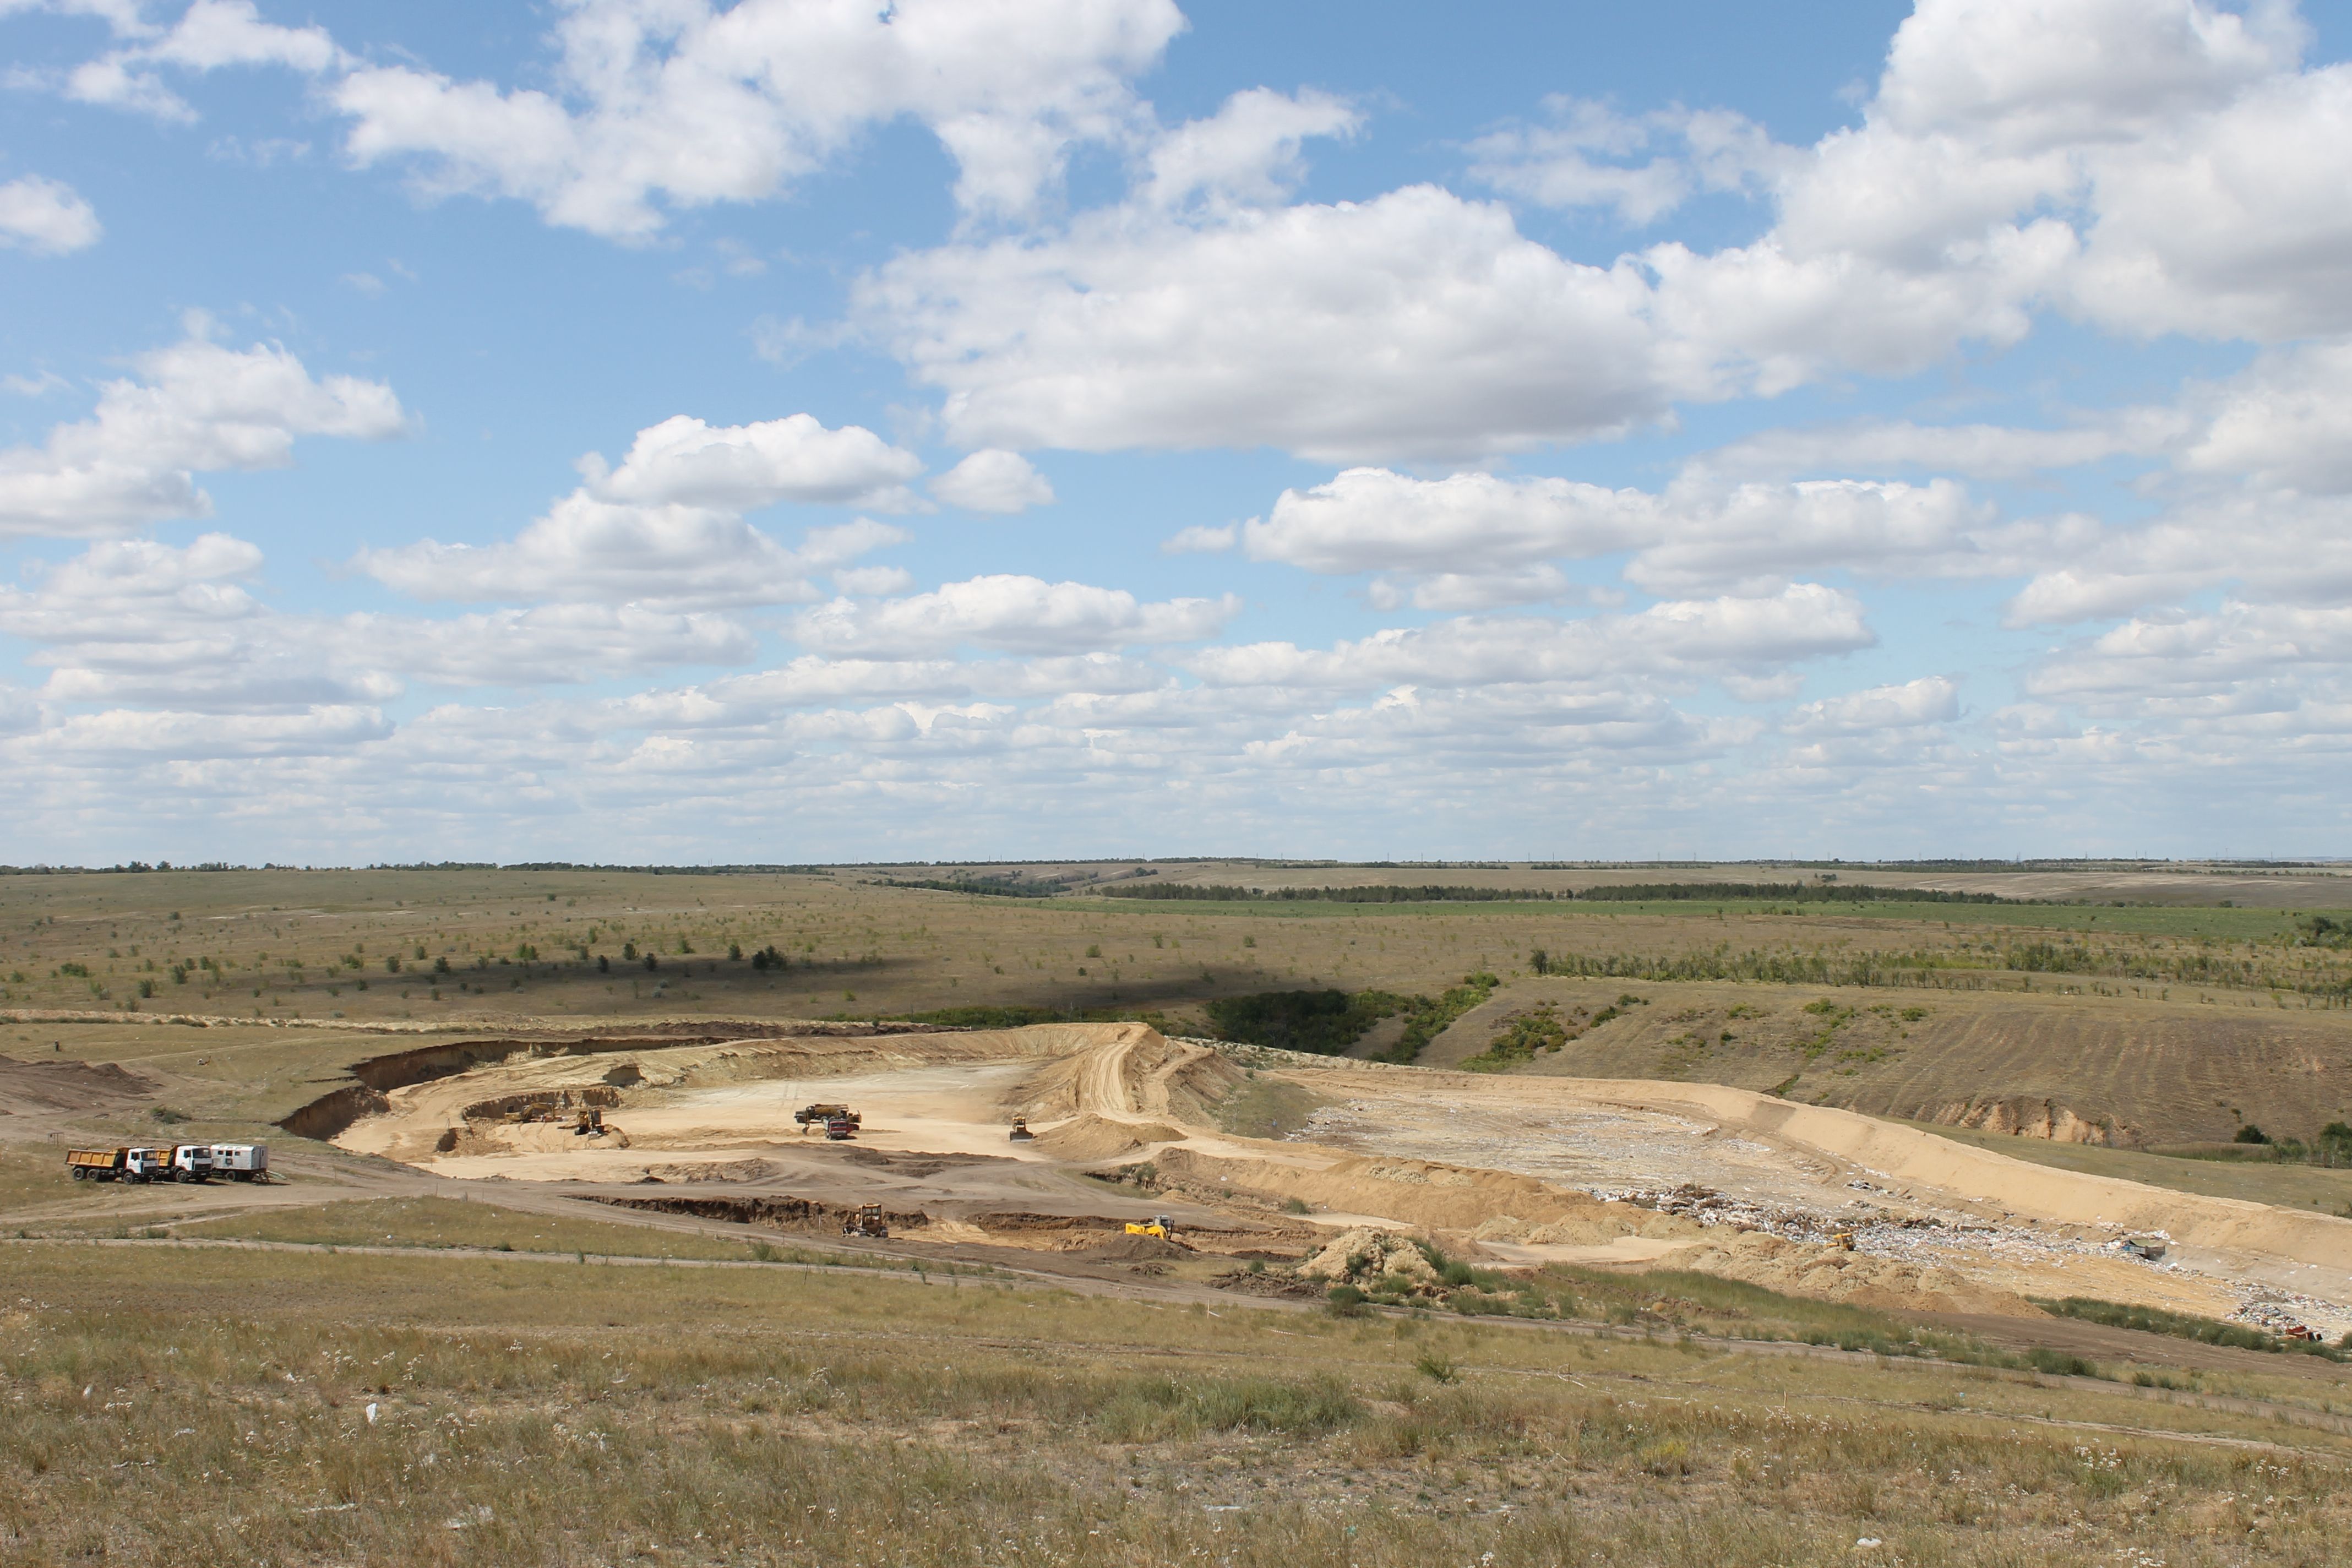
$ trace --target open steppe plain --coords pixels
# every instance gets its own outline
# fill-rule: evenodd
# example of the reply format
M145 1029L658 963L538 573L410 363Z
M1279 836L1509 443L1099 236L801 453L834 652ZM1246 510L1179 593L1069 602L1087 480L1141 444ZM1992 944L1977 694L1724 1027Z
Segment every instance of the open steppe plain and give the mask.
M2101 868L1885 876L1891 885L2094 902L1205 903L1097 898L1119 866L1059 868L1065 898L1013 899L889 884L952 879L925 867L713 876L586 871L171 872L0 878L0 1563L79 1561L1115 1563L2324 1563L2342 1560L2352 1396L2338 1363L2044 1315L2054 1297L2352 1331L2352 1194L2334 1169L2179 1158L2252 1119L2285 1137L2352 1117L2342 952L2298 942L2299 920L2352 901L2326 870ZM1407 1066L1212 1038L1221 1000L1295 988L1433 995L1481 971L1496 983ZM1815 869L1307 868L1205 862L1156 870L1213 886L1496 885L1559 893L1607 880L1799 882ZM258 1186L81 1187L58 1168L68 1143L268 1138L284 1181ZM1334 1313L1308 1267L1389 1235L1423 1242L1444 1272ZM856 1103L866 1125L845 1144L802 1133L789 1112L819 1099ZM1482 1061L1536 1011L1577 1024L1560 1048ZM842 1215L880 1203L889 1239L844 1237ZM2160 1262L2119 1251L2125 1235L2168 1237ZM1164 1213L1179 1246L1124 1230Z

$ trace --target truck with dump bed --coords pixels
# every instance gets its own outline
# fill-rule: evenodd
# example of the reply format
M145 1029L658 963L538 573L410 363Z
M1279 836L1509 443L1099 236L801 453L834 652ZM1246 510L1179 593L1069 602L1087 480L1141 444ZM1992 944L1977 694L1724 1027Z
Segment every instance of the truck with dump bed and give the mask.
M861 1126L860 1119L845 1110L841 1110L824 1120L824 1131L827 1141L847 1141L855 1138Z
M171 1152L168 1148L130 1147L120 1151L122 1159L119 1179L129 1182L146 1183L169 1180Z
M228 1143L212 1145L215 1174L243 1182L267 1180L268 1173L268 1154L267 1143Z
M213 1146L201 1144L178 1144L172 1147L169 1152L170 1179L176 1182L203 1183L210 1181L214 1169Z
M128 1151L118 1148L103 1150L76 1149L67 1151L66 1163L71 1178L79 1181L113 1181L121 1178Z
M828 1130L835 1120L846 1120L854 1129L861 1123L862 1118L845 1104L817 1102L793 1112L793 1120L805 1131L813 1126Z

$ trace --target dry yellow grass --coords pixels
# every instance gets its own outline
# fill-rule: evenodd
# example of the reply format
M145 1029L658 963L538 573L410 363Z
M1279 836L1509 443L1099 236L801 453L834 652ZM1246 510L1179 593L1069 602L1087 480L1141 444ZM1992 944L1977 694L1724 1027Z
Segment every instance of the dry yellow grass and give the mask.
M684 1268L632 1270L626 1289L559 1264L0 1244L11 1293L0 1310L0 1563L1792 1563L1885 1560L1941 1564L2161 1561L2183 1568L2248 1561L2314 1565L2340 1560L2350 1441L2246 1416L1958 1370L1790 1361L1661 1342L1603 1342L1466 1324L1175 1310L977 1285Z

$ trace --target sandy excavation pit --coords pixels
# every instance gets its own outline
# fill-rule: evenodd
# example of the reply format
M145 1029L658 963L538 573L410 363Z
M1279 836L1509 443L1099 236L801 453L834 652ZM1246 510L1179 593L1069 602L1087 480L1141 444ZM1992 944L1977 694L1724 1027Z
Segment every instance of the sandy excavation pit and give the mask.
M2053 1171L1868 1118L1710 1085L1490 1077L1253 1054L1259 1073L1310 1089L1328 1102L1297 1134L1276 1142L1218 1131L1215 1108L1246 1081L1243 1067L1199 1043L1167 1041L1143 1025L1061 1025L1024 1029L832 1037L799 1036L521 1054L386 1091L334 1142L453 1178L578 1184L583 1195L803 1230L836 1229L841 1210L880 1202L906 1244L974 1243L1101 1257L1125 1244L1124 1222L1167 1211L1200 1250L1297 1258L1351 1226L1413 1231L1509 1265L1566 1262L1698 1268L1803 1295L1914 1310L2032 1313L2026 1297L2084 1296L2352 1331L2352 1221ZM859 1137L843 1144L799 1130L791 1112L814 1101L846 1101L864 1117ZM2168 1236L2168 1259L2151 1264L2115 1249L2123 1235ZM1115 1187L1084 1177L1149 1162L1157 1185ZM603 1137L572 1131L585 1104L603 1111ZM551 1104L562 1121L512 1121L510 1111ZM1008 1138L1013 1117L1027 1117L1034 1141Z

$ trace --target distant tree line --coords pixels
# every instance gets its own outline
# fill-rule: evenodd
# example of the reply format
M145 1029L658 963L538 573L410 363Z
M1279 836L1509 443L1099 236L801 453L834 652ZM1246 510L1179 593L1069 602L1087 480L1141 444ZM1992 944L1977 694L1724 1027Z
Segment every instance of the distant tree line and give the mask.
M1348 903L1584 901L1744 901L1848 903L1887 901L1960 904L1997 904L2024 902L1994 894L1825 883L1653 883L1608 886L1573 890L1519 889L1455 885L1375 885L1347 887L1255 889L1225 884L1155 883L1094 889L1095 896L1158 900L1238 902L1307 901ZM1024 889L1027 896L1043 895Z

